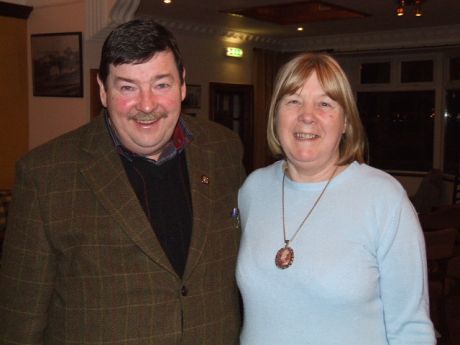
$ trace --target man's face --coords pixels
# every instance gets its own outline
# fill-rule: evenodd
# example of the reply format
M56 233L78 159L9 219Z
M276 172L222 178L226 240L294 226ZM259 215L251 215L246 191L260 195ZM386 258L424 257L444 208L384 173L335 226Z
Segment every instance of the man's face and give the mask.
M178 70L175 63L173 53L169 51L156 53L149 61L139 64L124 64L116 66L110 65L109 72L105 85L99 80L101 102L108 110L112 123L119 138L124 146L129 150L137 154L156 160L158 159L166 143L171 139L181 111L181 101L185 98L186 92L185 82L181 84Z

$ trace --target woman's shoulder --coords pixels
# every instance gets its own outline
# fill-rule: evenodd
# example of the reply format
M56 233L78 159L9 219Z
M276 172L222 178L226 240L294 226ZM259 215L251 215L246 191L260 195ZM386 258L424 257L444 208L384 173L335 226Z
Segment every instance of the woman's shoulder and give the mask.
M360 164L355 162L353 164L354 178L357 184L361 185L361 186L369 191L377 192L378 191L383 191L386 193L392 192L397 194L406 193L403 187L398 180L388 173L384 171L374 167L368 165L363 163Z
M282 165L284 161L280 160L268 166L254 170L253 172L248 175L241 189L243 190L252 189L257 189L265 187L271 184L277 180L281 173Z

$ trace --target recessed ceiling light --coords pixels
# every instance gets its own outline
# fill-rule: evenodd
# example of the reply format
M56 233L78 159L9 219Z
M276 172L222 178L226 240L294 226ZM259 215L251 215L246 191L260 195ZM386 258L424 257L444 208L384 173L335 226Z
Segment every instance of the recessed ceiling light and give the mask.
M297 27L297 31L303 31L304 30L303 27Z
M164 0L163 1L165 4L169 4L173 1L171 0Z

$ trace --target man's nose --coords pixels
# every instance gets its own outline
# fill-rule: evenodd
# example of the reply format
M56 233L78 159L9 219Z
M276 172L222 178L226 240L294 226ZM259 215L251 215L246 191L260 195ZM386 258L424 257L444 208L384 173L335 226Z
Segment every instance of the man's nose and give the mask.
M141 112L145 113L149 113L152 112L156 105L156 97L152 91L153 90L147 89L141 91L139 97L138 108Z

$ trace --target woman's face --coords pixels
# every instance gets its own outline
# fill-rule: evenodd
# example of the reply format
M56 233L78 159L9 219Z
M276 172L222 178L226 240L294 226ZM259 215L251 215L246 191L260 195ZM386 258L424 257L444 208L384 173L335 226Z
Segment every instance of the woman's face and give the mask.
M339 146L342 135L345 131L346 125L342 107L328 96L322 88L314 71L300 89L295 94L283 96L279 104L276 123L277 134L282 148L286 156L288 163L296 169L311 172L315 174L333 168L339 157Z

